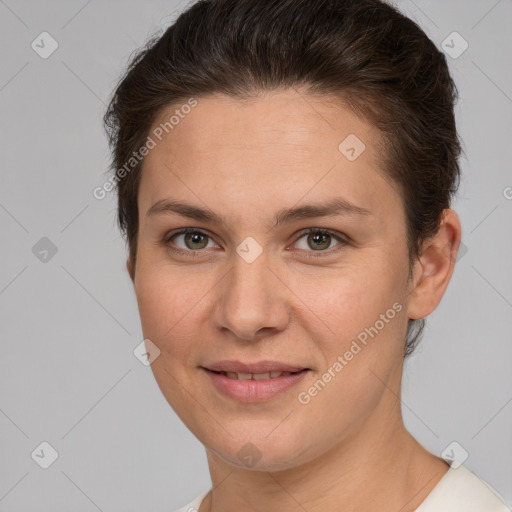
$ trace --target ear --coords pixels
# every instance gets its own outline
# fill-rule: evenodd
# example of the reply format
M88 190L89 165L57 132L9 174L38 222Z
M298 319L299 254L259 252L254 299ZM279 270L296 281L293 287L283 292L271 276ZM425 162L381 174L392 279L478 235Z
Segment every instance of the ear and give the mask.
M461 240L461 225L457 214L452 209L444 209L440 226L436 234L424 242L420 255L414 265L413 271L412 288L408 308L408 317L412 319L424 318L434 311L440 302L444 294L453 273Z
M126 267L132 282L134 281L135 271L134 267L129 257L126 262Z

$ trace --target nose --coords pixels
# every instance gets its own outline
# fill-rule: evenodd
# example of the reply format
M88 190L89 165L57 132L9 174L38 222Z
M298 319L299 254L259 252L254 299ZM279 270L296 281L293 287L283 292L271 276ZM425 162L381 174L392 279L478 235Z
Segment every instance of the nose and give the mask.
M249 263L236 253L232 267L216 288L217 298L213 318L216 328L223 330L229 330L236 339L250 341L256 341L265 336L274 335L285 329L289 322L289 309L287 301L290 293L281 280L277 278L276 271L272 268L264 251L255 261Z

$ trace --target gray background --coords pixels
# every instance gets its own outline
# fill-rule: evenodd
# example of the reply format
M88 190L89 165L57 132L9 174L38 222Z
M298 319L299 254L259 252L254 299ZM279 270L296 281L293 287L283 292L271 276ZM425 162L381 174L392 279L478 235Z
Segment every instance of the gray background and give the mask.
M186 4L173 1L56 1L0 0L0 39L3 56L0 69L1 157L0 220L1 233L0 300L1 325L0 388L0 512L63 511L170 511L186 503L210 484L204 448L186 429L163 398L149 369L132 355L142 336L134 294L125 267L125 245L116 227L114 194L97 201L91 191L104 182L109 155L101 120L107 100L131 52L155 32L168 26ZM430 316L422 345L405 367L402 405L407 428L431 451L440 455L454 440L470 454L463 464L488 482L512 504L512 270L512 178L509 152L512 129L511 0L447 1L401 0L396 4L421 25L438 46L455 30L470 44L459 58L447 57L461 96L456 112L466 154L461 163L464 175L454 207L460 214L467 253L462 256L440 308ZM48 59L42 59L30 46L43 30L51 34L60 46ZM42 469L30 455L45 440L60 455L48 469ZM38 242L45 236L58 248L41 262L46 241Z

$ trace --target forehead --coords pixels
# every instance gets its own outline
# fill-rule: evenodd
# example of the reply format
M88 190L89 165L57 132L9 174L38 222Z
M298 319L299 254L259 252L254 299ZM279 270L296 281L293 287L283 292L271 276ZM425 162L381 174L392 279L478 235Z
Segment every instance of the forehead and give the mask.
M201 151L216 145L218 151L225 149L231 151L237 146L246 150L263 150L263 145L272 150L276 145L281 153L289 143L290 156L296 152L301 156L308 153L309 148L324 148L338 157L338 144L349 134L357 135L368 142L378 136L378 131L364 119L355 115L345 104L331 96L323 96L307 94L294 89L287 89L282 91L262 94L255 97L240 99L218 93L196 98L196 107L186 108L187 113L179 114L181 110L185 111L186 103L173 105L161 111L154 123L152 129L163 128L163 145L168 144L170 150L173 146L192 147ZM164 126L172 118L173 126ZM366 157L373 156L367 153Z
M388 200L397 202L396 189L382 173L378 130L332 97L310 95L290 89L243 100L220 94L194 98L198 102L194 107L182 108L185 103L172 105L162 111L154 123L150 133L156 144L145 158L140 189L141 211L145 210L168 193L173 196L190 197L197 193L207 204L224 209L256 207L260 210L268 206L275 210L284 204L294 204L302 200L318 202L330 197L342 196L351 202L368 209L386 210Z

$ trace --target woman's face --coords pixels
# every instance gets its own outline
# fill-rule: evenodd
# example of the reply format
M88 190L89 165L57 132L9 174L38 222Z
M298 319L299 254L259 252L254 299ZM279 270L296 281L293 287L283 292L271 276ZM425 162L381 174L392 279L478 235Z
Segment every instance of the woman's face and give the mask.
M156 144L146 156L138 195L139 217L138 249L134 281L144 336L161 350L151 366L161 391L180 418L207 448L232 465L251 467L250 457L265 470L289 468L314 459L368 425L380 430L391 417L382 405L390 389L399 392L410 297L405 215L399 193L381 172L376 130L346 109L320 98L289 90L246 101L219 95L197 98L197 106L183 109L173 124L150 134ZM287 376L263 375L287 365L303 372ZM152 129L169 120L179 105L162 114ZM328 215L305 206L325 209L337 201L340 208ZM217 375L207 368L225 368L238 375ZM199 209L213 213L220 223L199 214ZM190 204L177 213L170 202ZM242 367L264 361L272 366ZM186 227L192 233L172 235ZM298 209L294 216L283 212ZM233 366L218 366L228 360Z

